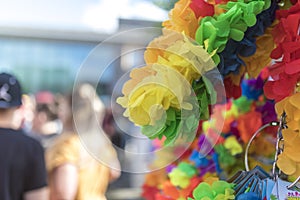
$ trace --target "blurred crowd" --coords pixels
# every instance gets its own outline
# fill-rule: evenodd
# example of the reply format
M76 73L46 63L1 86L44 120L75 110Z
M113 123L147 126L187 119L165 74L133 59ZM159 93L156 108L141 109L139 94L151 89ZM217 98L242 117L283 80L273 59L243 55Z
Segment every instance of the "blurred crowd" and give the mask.
M71 94L54 94L49 91L41 91L35 94L23 94L18 80L12 74L0 73L0 154L1 158L0 165L0 200L33 200L37 199L64 200L99 200L106 199L105 194L109 183L120 176L120 166L115 149L113 148L112 141L120 146L120 139L116 133L113 122L113 118L111 110L105 106L97 94L95 88L88 84L79 84Z

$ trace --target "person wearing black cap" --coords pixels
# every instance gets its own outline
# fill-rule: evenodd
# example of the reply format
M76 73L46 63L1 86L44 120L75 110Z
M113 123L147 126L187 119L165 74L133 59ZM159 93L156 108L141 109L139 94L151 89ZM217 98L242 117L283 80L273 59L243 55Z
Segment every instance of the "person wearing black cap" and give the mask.
M43 148L40 143L24 134L20 128L21 127L22 119L18 113L22 103L22 96L21 87L17 79L12 74L2 73L0 75L0 200L48 200L48 195L44 155Z

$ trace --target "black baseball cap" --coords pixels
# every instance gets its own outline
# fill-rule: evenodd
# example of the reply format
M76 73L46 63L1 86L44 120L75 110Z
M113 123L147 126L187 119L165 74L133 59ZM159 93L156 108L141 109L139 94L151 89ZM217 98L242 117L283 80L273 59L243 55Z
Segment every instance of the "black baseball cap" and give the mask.
M22 93L20 84L17 79L13 75L6 73L0 73L0 108L8 108L20 106L22 103Z

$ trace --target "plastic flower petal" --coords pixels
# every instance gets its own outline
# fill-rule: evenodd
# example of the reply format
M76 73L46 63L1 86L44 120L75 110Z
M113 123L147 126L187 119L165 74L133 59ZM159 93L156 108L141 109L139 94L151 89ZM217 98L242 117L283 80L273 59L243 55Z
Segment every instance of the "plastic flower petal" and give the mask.
M245 96L241 96L241 97L235 100L233 100L233 104L238 108L241 114L242 114L246 113L250 111L251 107L253 101L249 99Z
M284 143L284 154L290 158L292 160L298 163L300 163L300 159L298 155L297 157L297 153L300 149L300 135L298 132L288 129L283 131Z
M235 155L239 154L243 152L243 149L241 145L237 140L235 136L231 136L227 138L226 139L224 145L224 147L230 151L231 155Z
M171 107L178 109L185 109L190 110L194 107L185 99L190 96L191 90L189 85L176 71L157 64L151 67L157 72L155 75L146 77L139 83L133 89L128 96L120 97L117 100L118 103L122 105L126 109L124 115L128 117L132 121L136 124L141 125L153 125L160 116L161 118L163 111L167 110ZM178 87L174 87L174 84L178 85Z
M153 40L148 46L144 56L147 64L157 63L174 69L178 71L181 75L185 77L188 82L192 83L193 80L199 79L202 74L211 70L216 66L211 57L203 48L203 47L192 41L188 38L179 33L174 33L174 31L164 31L164 35L160 37Z
M285 153L283 153L278 156L277 165L284 173L288 175L292 175L296 173L297 170L296 163L289 158ZM298 173L299 175L299 170Z
M191 164L185 162L181 162L180 164L179 162L178 168L182 171L186 173L189 178L190 178L197 174L197 171L195 167Z
M254 133L261 127L262 123L261 117L261 113L254 111L252 111L240 116L237 121L238 121L238 129L240 133L241 137L241 138L243 141L243 142L247 143Z
M159 191L159 189L158 188L153 186L149 186L144 184L143 187L142 185L143 191L142 196L148 200L155 200L155 196Z
M272 81L267 82L265 86L265 92L267 97L271 99L275 99L276 102L281 100L290 95L293 94L300 75L300 70L299 66L300 62L300 50L299 35L298 31L300 18L299 6L299 2L295 3L297 4L287 10L283 11L278 11L279 23L274 27L273 34L274 40L276 44L276 48L271 52L271 58L276 59L280 59L276 63L269 67L270 74L272 78Z
M203 73L212 69L216 66L213 61L207 53L201 46L193 44L187 37L183 40L179 40L166 49L163 55L158 57L157 63L160 64L167 66L165 67L170 67L176 70L186 78L190 83L194 80L199 79Z
M188 6L191 4L191 0L179 0L175 5L173 9L169 12L169 17L170 19L163 22L163 26L168 29L177 31L181 33L183 32L185 34L193 38L195 37L195 33L197 28L198 28L198 21L193 10Z
M244 62L245 64L246 70L248 73L250 77L255 78L258 76L262 69L262 68L267 66L271 63L271 59L269 55L269 51L270 52L274 49L275 45L271 33L272 28L267 28L267 29L263 35L256 38L256 49L255 53L251 56L247 57L240 56Z
M208 16L203 18L198 29L197 29L195 37L197 42L205 48L210 54L216 51L219 53L223 51L227 43L230 38L236 41L240 41L244 38L244 33L248 27L253 26L256 22L256 15L268 8L267 5L270 1L266 1L267 3L264 1L255 1L245 2L240 1L236 2L229 2L222 7L228 11L215 17ZM213 58L216 64L219 64L220 60L219 56L216 54L214 54Z
M183 40L183 34L173 31L166 29L162 29L162 35L154 39L149 43L145 52L144 53L144 58L146 63L148 64L152 64L157 62L159 56L162 56L164 51L170 46L174 43L179 40Z
M291 96L284 99L277 103L276 102L275 108L278 115L279 116L284 112L286 113L287 117L286 116L287 126L292 130L296 130L294 131L300 130L300 109L299 105L300 97L300 93L296 93Z
M195 14L197 19L200 17L211 16L213 16L215 11L214 10L214 5L211 4L203 0L192 0L191 4L190 5L191 9L193 10Z
M227 98L236 98L240 97L242 93L241 88L239 85L234 84L231 78L230 77L226 77L224 80L224 82L226 93Z
M285 174L290 175L294 177L296 177L300 176L300 160L298 154L300 150L300 135L298 131L294 131L290 129L285 129L281 131L283 136L284 142L284 149L282 153L278 156L277 165Z
M208 159L199 153L198 151L194 150L191 155L189 159L190 160L195 163L195 166L198 167L207 167L209 163Z
M279 74L275 80L267 81L265 84L264 88L264 92L267 98L270 99L274 99L276 103L277 102L280 101L286 97L287 97L293 94L296 86L298 77L296 76L290 76L286 74L282 73L280 74Z
M171 197L173 199L178 199L180 196L180 194L178 190L170 181L167 181L163 183L162 187L163 193L169 197Z
M151 68L148 66L144 66L146 67L137 68L133 69L130 73L130 77L131 79L124 84L122 89L122 93L126 96L128 96L130 93L136 86L139 83L146 77L151 76L156 74L156 71L155 71Z
M218 156L219 162L221 166L226 168L227 167L233 166L236 162L236 158L224 147L225 146L220 144L215 146L215 151L217 152Z
M193 192L193 195L196 200L201 200L203 198L213 199L214 197L214 192L212 190L210 185L204 182L201 183L197 186Z
M193 193L193 197L197 200L230 200L235 199L234 191L233 188L233 184L230 184L225 181L218 181L220 180L213 182L212 185L207 184L209 183L204 182L200 183L194 190Z
M244 79L241 84L242 90L242 94L249 99L256 100L263 94L263 88L264 82L260 75L257 79L250 79L244 78Z
M169 177L171 182L174 186L177 186L182 188L186 188L190 183L190 177L184 172L180 169L178 168L174 168L171 173L168 174Z

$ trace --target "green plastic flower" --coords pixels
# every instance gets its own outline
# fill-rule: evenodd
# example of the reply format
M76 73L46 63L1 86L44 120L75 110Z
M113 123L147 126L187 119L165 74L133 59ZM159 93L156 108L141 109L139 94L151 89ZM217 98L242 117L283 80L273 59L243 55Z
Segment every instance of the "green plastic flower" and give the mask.
M223 51L229 39L232 39L236 41L241 41L244 37L244 33L248 27L255 25L256 21L256 15L260 13L266 9L270 6L270 0L265 1L261 0L257 1L243 1L241 0L236 2L230 1L225 5L220 7L228 11L213 17L209 16L205 17L201 20L199 28L197 29L195 37L197 42L204 47L209 54L213 55L213 59L216 64L219 64L220 59L217 53L219 53Z
M235 199L234 191L233 189L234 185L229 183L228 182L219 180L220 181L216 181L211 185L210 185L207 183L203 182L198 185L194 190L193 192L193 196L195 199L196 200L230 200Z

